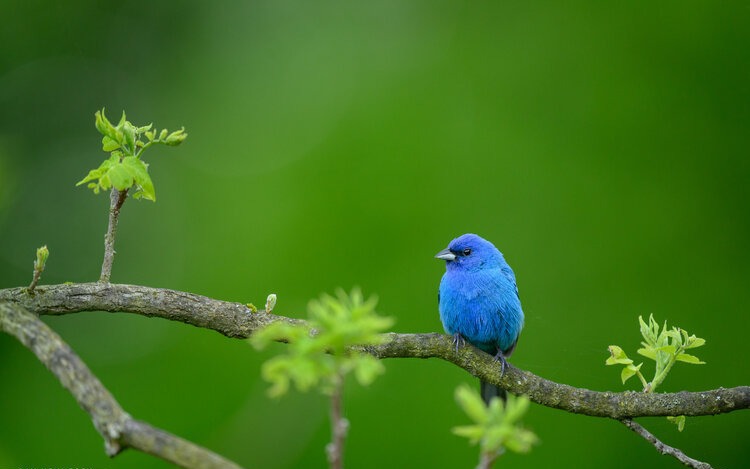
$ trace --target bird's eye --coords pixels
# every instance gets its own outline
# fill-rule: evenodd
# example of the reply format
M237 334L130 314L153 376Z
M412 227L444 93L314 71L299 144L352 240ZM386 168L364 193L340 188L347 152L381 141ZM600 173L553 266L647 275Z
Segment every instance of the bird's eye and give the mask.
M463 255L465 256L469 256L470 255L472 251L471 248L465 248L463 251Z

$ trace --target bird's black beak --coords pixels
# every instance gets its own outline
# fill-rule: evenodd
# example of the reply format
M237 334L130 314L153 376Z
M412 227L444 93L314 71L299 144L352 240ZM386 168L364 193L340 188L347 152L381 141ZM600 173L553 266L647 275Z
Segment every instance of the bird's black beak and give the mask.
M456 259L456 255L450 251L451 250L447 248L435 254L435 258L444 260L448 261L452 261Z

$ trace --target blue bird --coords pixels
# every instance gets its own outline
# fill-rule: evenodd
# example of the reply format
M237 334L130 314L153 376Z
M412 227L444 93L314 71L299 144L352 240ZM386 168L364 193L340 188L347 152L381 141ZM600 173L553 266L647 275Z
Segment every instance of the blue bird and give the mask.
M490 242L475 234L465 234L450 241L447 248L439 252L435 257L446 261L446 271L441 280L438 298L440 317L446 333L453 335L456 350L467 342L501 361L501 376L505 369L506 360L514 350L524 323L524 316L521 306L514 273L499 250ZM506 392L493 385L481 380L481 395L487 404L494 395L504 398Z

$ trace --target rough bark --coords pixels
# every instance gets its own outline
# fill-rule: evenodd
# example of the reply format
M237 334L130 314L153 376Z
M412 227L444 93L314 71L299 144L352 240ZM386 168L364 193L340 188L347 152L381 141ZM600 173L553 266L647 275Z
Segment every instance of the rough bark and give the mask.
M516 394L524 394L538 404L584 415L613 418L618 420L646 416L689 416L712 415L750 408L750 385L695 392L660 393L620 392L600 392L553 382L512 366L507 366L504 375L500 376L497 364L490 356L467 346L456 352L452 346L451 338L443 334L406 334L389 333L387 343L362 349L378 358L439 358L455 364L473 375ZM39 286L32 295L24 288L0 289L0 300L18 304L35 313L57 315L86 311L126 312L167 319L213 330L231 338L247 338L255 331L274 321L284 321L305 324L301 321L254 310L241 303L222 301L191 293L132 285L93 283L61 285Z

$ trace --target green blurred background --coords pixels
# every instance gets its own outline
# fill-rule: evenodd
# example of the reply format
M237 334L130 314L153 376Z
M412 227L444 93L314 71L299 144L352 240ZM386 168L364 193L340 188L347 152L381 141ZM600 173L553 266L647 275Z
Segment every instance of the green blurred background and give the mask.
M159 201L127 201L121 219L112 281L189 291L222 299L262 304L268 292L278 293L277 313L302 318L309 299L341 286L379 295L379 312L397 317L396 332L441 332L435 293L444 265L432 257L456 235L474 231L495 242L516 270L527 323L512 363L552 380L599 390L623 390L618 369L603 366L609 343L634 353L639 341L637 316L652 314L708 339L699 354L706 366L676 366L663 391L700 390L750 384L745 310L750 302L750 215L748 197L750 126L750 8L746 2L491 2L487 1L45 2L3 0L0 9L0 288L29 283L35 248L46 243L52 252L42 283L94 281L99 277L109 198L73 185L104 158L93 112L105 105L114 120L124 108L134 123L187 129L190 138L180 149L154 149L148 157ZM123 314L85 313L44 319L67 340L132 415L204 445L251 468L324 467L328 428L326 400L296 393L277 401L266 398L259 365L283 346L259 354L244 342L177 323ZM441 360L387 360L387 373L367 389L349 387L345 410L352 423L345 459L350 467L474 467L477 451L449 430L468 421L453 402L454 387L474 378ZM87 415L23 346L0 334L0 467L161 468L168 464L131 450L110 461ZM502 467L682 467L616 422L564 413L534 405L525 420L543 441L530 455L505 455ZM663 418L641 420L663 440L719 467L749 467L748 414L740 412L711 418L690 418L683 434Z

